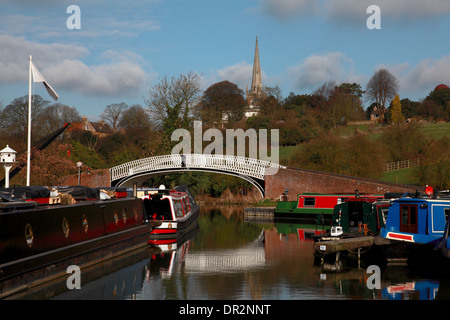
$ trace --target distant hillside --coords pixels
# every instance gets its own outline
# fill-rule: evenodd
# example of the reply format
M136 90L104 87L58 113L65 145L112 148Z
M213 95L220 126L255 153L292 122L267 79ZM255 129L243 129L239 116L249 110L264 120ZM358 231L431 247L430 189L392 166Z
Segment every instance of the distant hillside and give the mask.
M330 132L331 135L341 137L343 141L348 139L356 134L362 134L370 140L375 142L390 126L382 126L374 124L361 123L339 128ZM377 180L402 184L418 185L422 184L420 180L419 168L417 167L387 172L380 172ZM446 136L450 141L450 123L421 123L418 129L425 139L441 140ZM280 163L289 166L296 166L295 157L298 157L301 151L307 149L304 144L294 146L280 147ZM450 151L449 149L446 159L444 154L443 161L448 165L444 165L441 174L447 175L445 179L450 180L448 169L449 168L448 161ZM407 155L400 160L409 160ZM419 148L420 141L417 141L417 148ZM446 152L442 151L441 154Z

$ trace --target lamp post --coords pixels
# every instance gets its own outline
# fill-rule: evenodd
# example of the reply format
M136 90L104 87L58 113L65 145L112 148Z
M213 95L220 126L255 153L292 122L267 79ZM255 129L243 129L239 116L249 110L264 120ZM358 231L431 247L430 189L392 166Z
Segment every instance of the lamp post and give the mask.
M81 185L81 168L83 164L81 161L79 161L77 162L78 174L78 185Z
M13 164L17 163L16 160L16 151L12 149L7 145L4 149L0 151L0 161L3 165L5 170L5 188L9 188L9 172L13 165Z

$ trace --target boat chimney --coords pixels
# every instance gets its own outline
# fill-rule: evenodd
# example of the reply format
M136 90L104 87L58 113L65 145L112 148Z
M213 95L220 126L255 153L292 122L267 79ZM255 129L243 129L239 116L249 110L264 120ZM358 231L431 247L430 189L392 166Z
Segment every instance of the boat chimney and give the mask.
M134 181L133 184L133 197L136 198L137 198L137 182Z

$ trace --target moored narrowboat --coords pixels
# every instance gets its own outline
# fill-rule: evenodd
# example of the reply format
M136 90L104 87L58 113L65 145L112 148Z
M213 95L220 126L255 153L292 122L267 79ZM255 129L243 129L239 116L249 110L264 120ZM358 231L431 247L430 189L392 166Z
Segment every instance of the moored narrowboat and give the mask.
M321 235L314 236L314 255L321 258L323 260L326 255L339 255L342 251L346 254L356 254L361 259L361 253L369 252L371 257L378 254L373 250L369 250L373 247L374 238L385 224L391 200L400 195L393 193L386 193L383 199L379 199L372 197L357 197L344 199L343 203L336 205L334 209L331 225L331 228Z
M357 198L349 198L344 200L344 202L335 206L333 213L330 235L335 236L364 236L378 234L381 228L385 226L388 211L390 203L390 199L381 199L361 197Z
M274 218L285 219L315 220L319 220L326 225L330 225L334 209L336 205L343 203L345 199L352 199L360 197L359 191L356 189L354 194L329 194L309 193L297 194L297 201L278 201L274 213ZM367 198L382 199L384 195L370 195L363 195Z
M76 265L82 268L126 252L147 244L150 227L144 223L144 212L142 199L126 196L126 190L118 188L95 189L77 186L73 187L58 188L51 190L45 187L19 187L0 190L0 298L55 278L67 275L67 266Z
M450 262L450 244L449 240L450 230L450 218L449 220L447 215L447 219L446 224L442 238L436 243L435 250L439 252L441 256L445 259L445 262Z
M394 200L389 209L388 216L385 227L381 229L380 236L376 239L375 243L383 248L386 260L398 260L398 259L417 262L434 261L438 252L435 248L442 240L444 236L450 212L450 198L445 196L415 196L409 195L403 198Z
M152 228L149 239L149 244L158 245L176 243L177 239L194 230L198 225L198 221L199 207L196 202L189 189L185 186L181 186L174 189L166 189L163 187L154 192L143 197L143 200L146 213L150 220L150 225Z

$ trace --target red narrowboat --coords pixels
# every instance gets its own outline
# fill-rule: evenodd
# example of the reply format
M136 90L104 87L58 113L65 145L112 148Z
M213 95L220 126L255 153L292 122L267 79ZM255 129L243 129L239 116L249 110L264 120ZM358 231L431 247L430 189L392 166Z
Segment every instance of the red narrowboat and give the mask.
M172 190L162 189L158 189L155 193L151 193L143 197L144 205L146 213L150 221L150 225L152 229L150 233L149 244L156 245L176 243L178 238L194 230L198 225L197 219L199 212L199 207L195 201L189 189L185 185Z
M329 194L309 193L297 194L297 201L279 201L274 212L274 218L293 219L310 219L317 220L320 215L322 222L330 224L333 213L334 207L342 203L347 199L354 199L360 197L359 192L356 190L354 194ZM374 195L370 194L368 195L360 195L365 198L374 199L383 199L385 195Z

